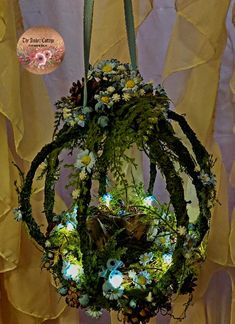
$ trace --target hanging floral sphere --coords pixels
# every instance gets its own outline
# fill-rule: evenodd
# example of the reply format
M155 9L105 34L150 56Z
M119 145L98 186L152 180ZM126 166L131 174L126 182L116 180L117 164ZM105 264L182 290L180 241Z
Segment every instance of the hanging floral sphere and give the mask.
M198 266L205 259L206 243L206 236L209 227L210 213L215 197L215 178L211 171L213 161L182 116L169 109L169 100L164 90L160 86L155 89L151 83L145 83L139 72L132 70L130 64L123 64L115 60L101 61L89 70L87 87L88 93L88 106L83 106L83 85L79 82L73 84L69 96L57 101L56 123L53 141L42 148L33 161L27 176L22 175L22 187L18 189L20 206L15 210L16 218L26 222L30 234L44 250L43 259L43 266L53 274L59 292L70 306L85 308L90 315L96 318L102 314L102 309L113 310L123 313L125 323L146 323L160 311L172 315L171 301L173 295L187 294L189 298L185 311L191 300L191 295L196 285ZM77 148L79 149L75 162L70 168L69 186L73 187L72 196L73 201L70 208L57 216L54 212L54 188L62 163L59 159L59 155L64 148L70 152ZM45 193L44 210L48 225L46 233L42 233L32 214L30 199L35 172L43 161L46 165L42 175L45 179ZM123 170L124 162L136 167L135 160L128 155L128 149L134 145L148 156L150 163L150 179L147 188L141 183L136 182L134 176L128 181ZM198 201L198 215L192 222L189 217L187 207L190 202L185 199L182 175L187 175L195 188ZM164 177L169 195L169 202L163 203L154 195L153 190L158 168ZM174 131L173 122L178 124L190 147L190 151ZM99 184L99 198L91 197L92 181L97 180Z

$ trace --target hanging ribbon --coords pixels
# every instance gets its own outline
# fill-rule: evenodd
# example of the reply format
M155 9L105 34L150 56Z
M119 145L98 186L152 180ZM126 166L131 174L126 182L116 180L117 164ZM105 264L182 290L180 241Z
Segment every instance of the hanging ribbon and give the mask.
M90 48L91 44L92 24L93 16L94 0L84 0L84 10L83 27L84 47L84 84L83 103L83 107L87 107L87 75L89 67Z
M135 70L137 69L137 65L136 48L135 30L134 23L134 18L133 13L132 0L124 0L125 20L126 24L126 28L128 40L128 44L130 56L131 61L132 69Z
M89 66L90 50L91 42L92 28L93 14L94 4L94 0L84 0L84 16L83 23L84 45L84 82L83 105L84 108L87 104L87 77ZM132 69L135 70L137 69L136 44L135 33L134 20L132 2L132 0L124 0L125 21L127 34L129 51L130 55Z

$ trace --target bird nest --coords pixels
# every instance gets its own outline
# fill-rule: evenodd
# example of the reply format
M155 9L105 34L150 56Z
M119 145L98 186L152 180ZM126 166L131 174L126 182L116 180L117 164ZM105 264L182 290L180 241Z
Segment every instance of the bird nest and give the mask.
M209 227L210 213L215 197L215 179L212 173L213 160L199 141L187 123L184 117L169 109L169 100L165 92L159 85L156 89L151 83L145 83L138 71L133 71L129 64L123 64L115 60L101 61L89 70L87 86L88 100L87 105L83 107L83 85L79 82L73 84L68 97L61 98L56 104L57 109L54 135L52 142L44 146L34 159L27 174L22 176L22 185L18 186L19 206L15 211L16 219L26 222L30 236L43 248L43 266L53 274L58 291L70 306L85 308L92 317L99 317L102 313L102 309L115 310L123 314L124 322L133 323L146 323L159 312L173 316L171 304L173 299L182 294L187 294L189 298L185 308L189 305L197 279L198 265L205 259L206 243L206 235ZM79 149L75 162L67 166L70 171L68 186L72 186L72 202L69 209L55 215L54 208L55 185L63 163L59 158L60 153L66 149L71 155L75 149ZM44 234L33 217L30 199L34 177L38 168L44 162L44 167L41 177L45 178L44 201L44 211L48 226ZM149 183L146 187L135 180L134 172L128 181L123 169L123 164L128 163L132 168L136 168L135 158L130 157L129 150L133 145L148 156L150 169ZM188 214L188 205L191 201L186 201L183 182L186 175L194 187L198 203L198 215L191 221ZM158 168L163 176L169 196L169 202L163 204L153 193ZM93 182L99 183L98 195L91 196ZM173 123L181 130L181 139L175 134Z

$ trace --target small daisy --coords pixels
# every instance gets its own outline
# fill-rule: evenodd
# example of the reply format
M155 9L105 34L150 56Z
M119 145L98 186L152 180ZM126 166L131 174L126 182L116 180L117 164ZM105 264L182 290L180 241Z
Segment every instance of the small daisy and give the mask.
M22 214L20 209L18 208L14 208L13 211L14 216L15 220L20 221L22 221Z
M124 65L122 64L118 66L117 69L117 70L121 71L125 71L126 69Z
M128 276L132 279L134 279L136 276L136 272L134 270L130 270L128 273Z
M87 175L87 173L83 170L82 170L79 175L80 180L82 181L86 179Z
M172 255L168 253L164 254L163 255L163 262L167 264L168 265L170 265L172 262Z
M80 193L80 189L76 188L78 189L73 190L72 194L72 198L75 199L77 199L79 197Z
M62 112L63 112L63 118L66 119L70 118L72 115L71 110L68 108L64 108Z
M95 165L95 160L96 162L95 156L93 152L89 152L89 150L87 149L83 151L79 153L78 153L76 162L75 162L74 166L79 169L82 170L86 171L89 173L91 173L91 171L94 165Z
M150 253L145 253L140 256L139 259L140 260L139 263L145 266L152 261L152 260L154 256L153 252L148 252Z
M82 127L86 126L85 125L85 117L86 119L85 115L81 114L80 113L77 117L76 115L76 120L78 125Z
M94 308L88 308L86 311L86 312L89 316L93 318L98 319L102 316L102 311L100 310L98 310Z
M144 96L146 92L145 91L144 89L140 89L139 91L139 95L142 96Z
M109 96L104 96L106 95L100 97L100 101L104 104L108 105L110 101L110 100Z
M136 84L134 80L128 80L127 82L126 80L125 88L130 89L134 88Z
M123 100L125 101L129 101L131 99L131 95L128 93L124 93L122 96Z
M107 92L112 93L116 90L115 89L113 86L109 86L107 89Z
M183 226L179 226L177 230L177 231L180 236L184 236L186 233L186 228Z
M139 272L139 275L138 273L134 279L133 277L133 281L134 285L138 288L141 288L145 289L147 284L151 284L152 281L150 273L148 271L144 270L144 271Z
M107 299L112 300L117 300L123 295L124 289L121 287L113 289L112 285L108 282L106 281L103 285L102 290L103 288L103 294Z
M115 93L114 95L113 93L112 100L115 102L119 102L121 100L121 96L119 94Z

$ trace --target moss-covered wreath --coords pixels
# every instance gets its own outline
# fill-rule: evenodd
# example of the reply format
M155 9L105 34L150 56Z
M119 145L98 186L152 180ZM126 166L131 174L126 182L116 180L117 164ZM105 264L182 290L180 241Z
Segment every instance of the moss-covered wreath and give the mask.
M91 67L88 74L88 101L86 107L82 106L83 98L83 85L79 82L73 84L69 96L58 101L57 106L55 131L53 141L42 148L33 161L26 176L22 175L22 186L18 187L19 199L19 207L15 210L16 218L25 222L31 236L43 249L43 266L53 274L59 292L70 306L86 308L87 312L94 317L100 316L103 309L121 311L124 316L124 322L133 323L147 323L151 317L160 311L172 315L171 305L172 297L178 294L188 294L190 301L197 277L197 267L205 258L206 238L210 216L210 212L215 196L215 178L211 171L213 161L182 116L169 109L169 99L161 86L154 89L152 83L144 83L138 71L132 70L130 64L122 64L116 60L108 60ZM67 150L70 154L75 148L79 150L76 161L70 168L69 186L73 187L71 208L58 215L54 213L55 184L62 166L59 157L62 150ZM39 165L44 162L46 166L42 175L45 179L45 190L44 210L48 225L46 232L42 233L32 214L30 199L34 177ZM135 167L135 160L129 157L128 149L135 144L139 150L145 152L150 162L150 178L147 189L132 176L132 181L127 181L123 169L123 162L128 163ZM185 200L182 175L187 174L195 188L199 207L199 214L194 222L190 222L187 207L190 202ZM164 177L170 199L169 203L162 203L152 194L158 168ZM188 141L189 151L181 139L175 133L172 122L178 124ZM90 197L93 179L99 182L99 197Z

